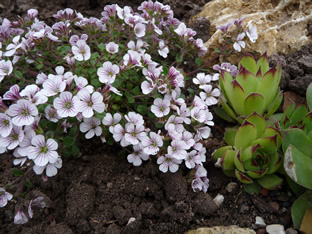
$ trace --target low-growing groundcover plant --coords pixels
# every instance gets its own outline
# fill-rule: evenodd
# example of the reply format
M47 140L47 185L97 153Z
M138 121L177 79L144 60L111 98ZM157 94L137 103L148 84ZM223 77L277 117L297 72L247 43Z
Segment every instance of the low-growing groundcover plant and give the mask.
M4 19L0 28L0 94L0 153L12 151L15 158L13 163L22 168L13 170L14 175L25 179L1 184L0 193L0 207L4 207L13 197L17 202L14 223L19 224L26 223L32 216L32 206L45 207L42 196L28 202L20 195L23 185L32 186L26 176L33 171L45 180L55 175L62 166L62 157L77 156L80 151L78 146L80 136L90 139L96 136L100 137L103 143L112 144L117 141L124 149L121 154L126 156L129 163L138 166L147 160L155 161L163 173L174 173L184 164L190 171L191 185L194 191L207 191L209 185L206 170L203 165L206 160L206 151L203 141L210 136L211 128L214 124L210 107L218 103L220 92L218 88L213 82L218 80L219 74L206 74L204 68L215 60L216 56L207 63L203 63L199 57L204 55L207 50L202 40L193 38L197 33L175 18L169 6L156 2L146 1L138 8L139 14L129 7L121 8L115 4L106 6L100 19L94 17L86 18L80 13L68 8L57 12L53 17L58 21L51 27L37 18L38 10L30 9L25 17L19 17L17 21L11 21ZM224 47L217 50L219 54L230 54L231 47L240 52L247 44L242 40L247 36L253 44L257 38L256 28L249 23L247 29L241 20L235 21L219 28L224 34ZM192 71L184 71L184 63L191 60L196 61L198 68ZM223 64L215 68L221 70L237 69L234 65ZM28 216L24 211L25 204L28 209Z

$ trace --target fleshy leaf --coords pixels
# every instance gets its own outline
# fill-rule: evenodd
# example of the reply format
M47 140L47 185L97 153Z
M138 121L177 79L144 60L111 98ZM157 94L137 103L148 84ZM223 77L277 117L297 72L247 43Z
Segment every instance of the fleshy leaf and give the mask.
M234 146L235 144L235 138L238 128L236 127L232 127L234 128L226 128L225 130L224 139L227 144L231 146Z
M259 81L255 76L255 75L242 66L239 72L235 78L243 88L246 96L254 92L258 89L257 88Z
M262 115L265 109L264 108L264 98L261 94L257 93L251 93L251 94L247 96L244 102L245 114L245 115L249 115L253 113L253 112L257 112L258 114Z
M270 161L268 166L268 170L267 174L272 174L278 170L282 163L282 158L276 151L274 154L270 155Z
M223 155L220 163L221 165L223 170L227 170L226 171L235 169L234 160L234 159L236 152L233 150L227 150Z
M228 90L230 89L232 81L233 81L233 78L229 72L222 71L219 79L219 83L221 90L221 91L227 100L231 103L230 99L229 101Z
M291 144L287 149L285 154L284 161L284 168L289 177L293 180L300 185L310 189L312 189L312 181L310 176L312 175L312 158L306 155L301 152L295 147Z
M281 185L283 181L281 178L274 174L267 174L265 175L257 180L257 181L262 187L270 190L274 190L278 189Z
M221 96L220 101L220 102L222 106L225 111L231 118L236 119L236 115L235 113L231 108Z
M305 116L307 115L308 111L308 107L304 104L299 104L301 105L297 106L293 113L292 113L290 117L291 125L294 125L300 121L302 121Z
M257 171L248 171L246 172L248 176L254 179L257 179L262 177L267 173L268 169L269 168L265 168Z
M242 66L252 73L255 74L256 74L257 70L257 67L256 62L254 58L251 54L247 53L245 54L244 54L240 60L238 65L238 69L240 70Z
M233 147L231 146L226 146L222 147L218 149L214 152L212 156L213 156L213 160L216 161L217 161L218 158L222 158L223 154L227 151L233 149Z
M287 131L284 131L284 138L282 144L283 152L287 152L286 151L289 145L292 145L302 152L304 154L312 158L312 146L311 148L312 143L311 139L305 134L303 130L295 128Z
M266 122L265 123L265 119L262 116L255 112L254 113L250 115L245 119L248 121L254 125L255 125L257 131L257 135L256 138L260 138L262 135L264 131Z
M235 139L235 145L236 149L243 149L250 145L256 138L256 127L251 123L245 120L238 130Z
M266 72L260 80L259 83L257 90L257 92L263 95L265 102L265 107L267 108L271 103L276 95L277 91L277 86L275 86L276 81L277 77L277 71L275 67L272 68Z
M308 87L306 93L306 99L310 112L312 109L312 82Z
M217 115L224 120L228 122L235 122L235 119L234 119L226 112L224 108L218 107L214 107L213 109L215 114ZM233 114L235 115L234 111Z
M249 184L253 183L253 180L243 173L237 170L235 170L235 174L238 180L243 183Z
M257 72L259 68L261 69L261 73L264 74L269 70L269 61L267 56L267 52L263 53L265 54L261 54L263 55L258 59L256 68Z
M263 137L254 141L253 144L260 144L262 147L262 151L268 154L272 154L276 152L277 150L277 135L270 137Z
M238 115L243 116L245 115L244 101L246 96L244 91L241 85L235 80L233 80L228 91L229 91L228 96L228 97L231 101L232 106L235 111Z
M266 117L269 117L275 113L280 106L282 102L283 98L283 93L281 92L279 92L274 101L270 104L269 103L268 110L268 114L267 112Z
M291 210L292 219L295 226L295 228L299 228L302 222L304 215L308 206L309 207L311 208L312 198L312 191L308 191L308 189L304 194L299 197L293 204Z

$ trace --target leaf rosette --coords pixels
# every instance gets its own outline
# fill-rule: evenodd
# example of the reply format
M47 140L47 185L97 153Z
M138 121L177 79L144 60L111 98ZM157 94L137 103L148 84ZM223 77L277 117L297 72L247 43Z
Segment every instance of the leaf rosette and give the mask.
M276 189L282 184L282 179L274 174L280 167L282 163L282 156L277 152L281 144L281 132L276 128L265 126L265 119L255 112L245 119L242 125L238 128L231 128L226 130L225 136L225 140L228 145L217 150L213 155L214 160L218 160L219 157L220 164L225 174L229 176L237 177L237 179L243 183L250 184L255 182L267 189Z
M238 66L239 71L235 78L226 70L221 71L219 82L223 95L221 98L220 102L224 110L223 115L227 115L227 117L221 116L222 118L227 119L230 117L242 124L244 118L255 112L266 117L271 116L279 107L282 101L282 93L278 88L281 78L282 70L280 65L270 68L267 55L264 53L257 62L251 54L245 54L240 60Z

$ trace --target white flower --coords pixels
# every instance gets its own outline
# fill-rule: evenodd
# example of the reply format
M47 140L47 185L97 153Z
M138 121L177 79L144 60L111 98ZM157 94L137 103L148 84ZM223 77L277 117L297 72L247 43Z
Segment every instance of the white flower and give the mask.
M28 222L28 219L24 213L20 208L14 217L14 224L24 224Z
M102 122L105 125L110 126L109 129L110 132L113 133L114 133L114 126L119 123L120 119L121 121L121 115L119 113L115 113L112 117L112 114L108 113L107 113L103 119Z
M130 145L131 143L130 144L127 140L126 142L125 136L125 132L126 133L123 127L119 124L118 123L115 127L114 125L113 132L113 137L116 142L119 142L120 140L120 145L123 147Z
M154 132L150 132L150 137L147 136L142 139L141 144L143 148L144 153L151 155L156 155L159 150L160 149L158 148L163 146L163 141L160 135L159 135Z
M75 77L74 79L76 86L77 90L79 91L83 89L87 89L89 93L92 93L94 91L94 87L92 85L88 85L88 80L86 78L82 77Z
M74 117L78 114L79 110L77 110L76 106L77 106L79 102L79 98L77 96L71 97L73 96L71 92L66 91L61 93L60 95L61 96L54 99L53 104L54 108L57 110L57 114L61 117L64 118L69 116L70 117Z
M0 189L0 208L1 208L7 205L7 202L13 198L13 195L7 192L6 191L5 189L1 188Z
M175 173L179 168L179 166L177 165L181 164L182 161L177 159L172 156L168 154L164 155L166 156L162 156L157 159L157 163L160 164L159 169L161 171L164 173L166 173L168 170L169 168L170 172Z
M19 43L20 37L20 35L17 36L15 36L12 41L14 43L10 43L6 48L7 51L4 53L4 57L5 56L9 57L14 55L17 49L18 49L23 45Z
M11 121L11 118L5 114L1 113L0 114L0 136L4 137L4 138L8 136L11 132L13 127L13 125Z
M202 89L204 85L208 85L211 81L212 79L211 75L205 75L205 73L198 73L196 76L196 78L193 78L193 83L199 85L199 89L200 88Z
M45 108L45 117L50 121L55 123L59 121L57 120L61 117L57 114L57 110L49 105Z
M10 134L6 137L1 137L0 135L0 148L6 148L6 146L8 150L11 150L17 147L22 141L24 137L24 132L20 126L13 125L13 128Z
M114 54L118 52L119 45L113 42L109 42L106 46L106 51L110 53L110 54Z
M61 168L62 166L62 159L58 157L56 161L53 163L49 163L44 166L42 166L34 165L33 168L34 172L38 175L42 174L45 168L46 170L46 176L51 177L56 175L57 173L57 169Z
M113 83L115 80L116 76L119 72L120 70L118 66L119 65L114 64L114 65L109 61L108 61L103 64L103 67L100 67L97 72L97 74L99 77L100 82L105 83Z
M137 145L133 145L134 152L133 153L128 155L127 158L128 162L133 164L135 166L140 166L142 164L142 160L146 160L145 161L149 159L149 155L143 152L143 151L139 145L138 143Z
M145 25L141 23L137 23L134 28L135 35L140 38L144 36L145 36L146 27Z
M216 88L212 90L212 86L210 85L205 85L203 88L203 90L206 92L200 92L200 97L204 100L205 100L206 105L209 106L214 105L218 103L218 101L216 97L219 97L221 93L220 94L220 90Z
M35 118L34 117L38 115L38 111L37 106L28 101L23 99L21 99L17 101L17 103L10 106L7 112L7 114L14 118L12 118L12 123L16 125L17 126L21 126L30 125L34 122Z
M241 50L241 48L245 48L245 42L243 40L244 36L245 38L245 34L244 32L240 34L239 34L237 38L237 40L234 44L233 47L236 51L240 52Z
M104 112L105 106L105 105L103 102L103 97L101 93L97 92L94 92L91 96L87 89L82 89L77 93L77 97L80 98L81 101L78 103L77 108L82 114L84 118L89 118L93 116L94 114L94 110L99 113L100 113Z
M40 89L37 85L33 84L29 85L28 85L20 92L20 96L23 97L27 97L28 100L36 105L43 104L47 102L48 100L47 96L43 93L45 92L40 91Z
M13 66L11 61L10 60L6 61L4 60L0 60L0 82L2 81L4 77L11 74L13 70Z
M137 125L143 125L144 123L144 121L143 116L137 113L133 112L129 112L128 115L125 115L125 119L129 122L127 123L131 123Z
M87 140L93 137L94 135L99 136L102 134L102 128L99 126L101 122L100 119L93 117L91 118L84 118L82 123L80 125L80 131L84 133L87 132L85 136Z
M166 47L163 40L160 40L159 43L159 49L158 51L159 55L163 57L163 58L167 58L168 52L169 54L169 50L167 46Z
M87 44L85 40L78 40L76 44L77 45L72 46L72 51L76 60L81 61L85 60L85 61L90 59L91 55L90 48Z
M31 142L33 146L29 146L27 151L29 160L30 159L32 159L37 166L44 166L48 164L49 163L55 163L58 158L58 154L57 151L58 145L56 141L50 138L46 141L43 135L36 135L31 141Z
M170 146L168 146L168 155L169 155L179 160L181 160L185 159L187 155L187 150L186 152L187 147L183 141L179 140L173 140Z
M57 95L59 93L64 91L66 87L66 81L62 79L64 78L61 76L56 76L52 78L54 79L49 79L45 80L42 86L43 87L42 91L44 95L48 96L48 97Z
M13 153L13 156L16 158L13 160L13 164L15 165L18 165L23 166L27 159L28 159L27 154L27 149L23 147L18 147L17 149L16 147Z
M257 41L258 35L256 26L253 26L250 22L249 27L249 28L247 32L246 33L248 37L252 43L255 43L256 39Z
M177 29L173 30L180 36L184 36L187 32L187 28L185 24L184 23L180 23Z
M125 128L126 132L125 135L125 140L133 145L139 144L142 139L146 136L146 133L144 131L144 126L142 125L135 125L131 123L129 124L127 124Z
M199 107L194 107L191 111L191 117L197 121L201 123L203 123L206 119L206 114L204 110Z
M154 113L156 117L162 117L168 115L170 111L170 100L166 99L156 98L154 101L152 106L151 107L151 111Z
M165 125L165 129L170 132L176 132L180 133L184 131L183 120L183 118L175 116L176 115L171 115L167 121Z

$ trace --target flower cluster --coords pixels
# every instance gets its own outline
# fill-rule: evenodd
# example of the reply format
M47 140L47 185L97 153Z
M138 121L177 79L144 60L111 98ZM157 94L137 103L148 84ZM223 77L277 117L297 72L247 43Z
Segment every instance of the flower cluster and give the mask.
M135 166L141 165L144 160L156 160L162 172L176 172L182 165L192 170L192 186L194 191L201 190L206 192L208 188L207 172L203 165L206 160L206 149L203 143L210 135L213 118L210 107L218 103L220 91L213 82L218 80L219 74L209 75L201 72L192 77L188 77L182 68L184 60L193 60L207 51L202 40L193 38L197 33L175 18L169 6L149 0L141 4L138 14L129 7L122 8L115 4L106 6L99 19L93 17L89 18L68 8L57 12L54 16L58 21L51 27L38 19L36 10L31 9L25 17L15 21L4 19L0 29L0 82L10 90L0 90L3 94L0 98L0 153L14 149L15 165L31 167L35 173L46 179L57 174L58 169L62 167L62 156L78 155L79 151L77 144L80 132L84 133L86 140L98 136L106 143L118 142L128 154L126 159ZM186 89L186 81L193 78L193 93ZM26 220L20 211L16 223L22 223ZM11 197L5 193L2 197L4 206Z

